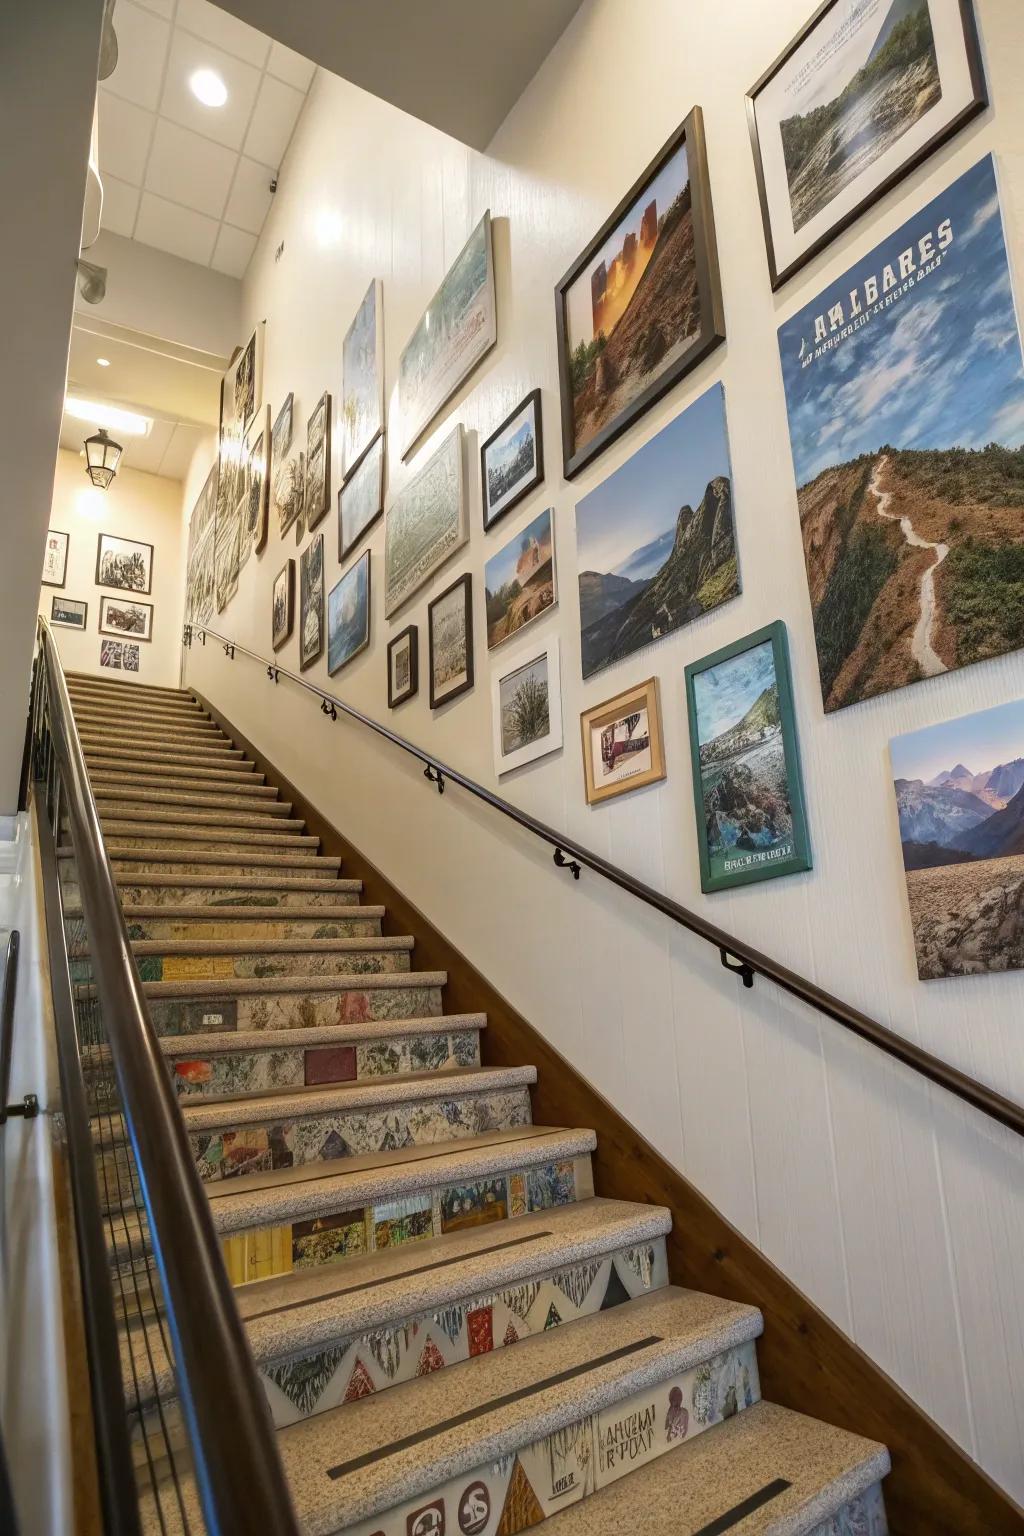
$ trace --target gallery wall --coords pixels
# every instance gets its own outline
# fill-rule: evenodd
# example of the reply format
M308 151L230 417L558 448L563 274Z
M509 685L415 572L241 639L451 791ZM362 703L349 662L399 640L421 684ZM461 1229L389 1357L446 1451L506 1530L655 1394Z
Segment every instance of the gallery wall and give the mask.
M183 517L182 482L123 467L106 492L90 485L81 456L62 448L57 457L50 528L69 534L67 569L64 587L41 586L38 612L51 622L63 665L67 668L117 679L171 687L178 686L183 599L184 544L187 524ZM102 668L99 662L104 638L134 643L130 635L100 635L99 620L103 597L119 601L133 597L141 604L152 604L152 640L139 643L138 673ZM101 533L153 545L151 593L129 594L96 584L98 538ZM85 601L87 608L84 632L53 624L53 598Z
M811 0L724 0L710 8L663 0L588 0L483 156L321 72L281 173L280 188L245 284L243 333L267 320L263 392L274 413L293 390L298 436L322 391L340 392L341 341L371 278L384 280L386 389L394 426L397 357L442 277L486 208L494 219L498 343L403 464L397 429L388 444L388 501L458 421L468 433L470 540L390 623L384 617L383 521L368 536L372 574L371 645L328 684L325 658L307 675L485 784L494 786L489 658L484 631L483 562L546 507L553 506L560 601L531 631L560 638L564 749L500 780L502 795L1010 1097L1024 1102L1023 973L918 981L887 751L891 736L1024 695L1024 664L1018 652L825 715L820 697L776 328L988 150L996 154L1010 255L1019 265L1024 199L1024 105L1020 96L1021 36L1016 0L977 0L991 106L775 295L770 286L743 95L808 18ZM440 798L414 764L318 713L315 701L214 645L192 646L187 673L631 1121L1009 1490L1024 1498L1019 1428L1024 1419L1024 1213L1021 1151L1015 1140L762 984L747 992L708 948L588 874L576 883L515 828L453 789ZM569 484L562 478L553 287L695 102L704 110L727 334L726 342ZM725 388L742 596L582 683L574 519L575 504L718 380ZM683 683L685 665L779 618L788 628L813 869L708 897L701 895ZM664 782L591 809L585 804L579 712L654 674L660 679L667 769ZM480 516L479 445L533 387L543 392L546 482L486 537ZM466 571L474 576L476 686L432 714L425 675L426 603ZM269 655L271 583L286 559L300 556L293 529L281 540L272 512L269 546L242 569L238 592L211 627ZM419 625L420 694L395 712L387 711L385 644L410 622ZM334 514L325 520L328 591L340 575ZM184 495L191 506L210 465L194 462ZM278 660L298 672L295 635Z

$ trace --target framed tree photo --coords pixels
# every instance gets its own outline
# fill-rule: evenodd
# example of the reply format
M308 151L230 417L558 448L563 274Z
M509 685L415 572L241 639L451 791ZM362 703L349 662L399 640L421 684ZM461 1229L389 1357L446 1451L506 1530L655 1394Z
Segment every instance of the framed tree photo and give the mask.
M322 656L324 649L324 537L319 533L300 554L300 594L299 609L300 631L299 640L301 669L305 670Z
M474 681L474 663L471 576L467 572L429 604L427 617L430 685L430 708L437 709L472 688Z
M410 625L390 641L387 648L388 670L388 707L392 709L412 698L418 692L418 630L416 625Z
M101 595L98 630L100 634L108 634L139 641L149 642L152 638L153 605L128 598L124 599Z
M747 109L772 286L778 288L988 104L972 0L825 0L747 95Z
M331 395L325 391L308 421L303 512L307 531L311 531L327 513L330 505L331 427Z
M779 620L684 668L702 891L711 892L810 869L811 859L798 754L785 624Z
M102 533L98 537L95 583L100 586L150 595L152 579L153 545Z
M492 719L495 771L500 776L561 748L563 742L558 639L520 649L492 673Z
M295 560L289 558L274 579L272 594L272 648L277 652L291 636L294 626L295 578Z
M66 580L66 574L69 545L69 534L51 529L47 532L42 579L42 585L47 586L64 587Z
M702 115L696 106L662 148L558 284L555 291L564 475L571 479L726 338Z
M664 780L666 772L658 683L654 677L582 713L580 719L587 805L598 804L632 790Z
M483 519L485 532L516 506L544 480L541 402L541 391L535 388L481 446L481 482L483 498Z

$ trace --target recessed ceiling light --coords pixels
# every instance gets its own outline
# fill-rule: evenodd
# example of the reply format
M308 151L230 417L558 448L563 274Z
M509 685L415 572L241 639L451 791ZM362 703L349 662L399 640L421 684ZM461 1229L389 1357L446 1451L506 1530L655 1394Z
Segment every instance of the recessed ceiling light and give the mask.
M200 68L190 76L189 85L196 98L205 106L215 108L223 106L226 102L228 94L226 85L220 75L210 68Z
M109 359L103 357L99 357L95 360L99 366L105 368L110 366L110 362Z
M104 403L68 396L64 403L65 414L74 419L87 422L97 428L101 427L129 435L148 435L152 424L152 418Z

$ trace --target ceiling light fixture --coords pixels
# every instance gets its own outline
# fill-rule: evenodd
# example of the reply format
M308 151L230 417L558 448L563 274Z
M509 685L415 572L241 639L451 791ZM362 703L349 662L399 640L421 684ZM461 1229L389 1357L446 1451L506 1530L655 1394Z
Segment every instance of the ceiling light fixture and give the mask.
M210 68L199 68L189 77L189 86L194 95L205 107L220 108L226 103L228 95L227 88L221 76Z
M122 445L112 440L104 429L100 428L98 432L84 441L87 463L87 472L94 485L103 490L107 489L115 476L123 449Z
M106 368L110 366L110 360L101 356L96 359L98 366Z
M65 414L73 419L85 421L102 428L116 430L126 435L145 436L149 434L152 424L151 418L114 406L99 402L68 396L64 404Z

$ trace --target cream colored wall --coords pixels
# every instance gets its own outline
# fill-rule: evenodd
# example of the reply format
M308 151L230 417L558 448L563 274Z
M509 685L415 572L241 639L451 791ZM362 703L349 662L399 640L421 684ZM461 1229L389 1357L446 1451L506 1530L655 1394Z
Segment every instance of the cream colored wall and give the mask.
M471 541L390 625L383 618L383 526L372 533L373 645L331 684L345 698L492 785L490 667L483 627L482 562L547 504L555 506L561 604L533 633L561 635L565 750L501 783L506 797L970 1072L1024 1102L1024 972L921 985L916 979L886 749L890 735L1024 694L1021 653L865 703L825 720L820 703L775 333L777 324L988 149L996 150L1015 260L1024 209L1024 107L1019 0L977 0L993 107L774 298L769 288L743 94L812 10L811 0L719 0L713 7L672 0L589 0L484 155L475 154L341 82L321 75L297 132L245 289L248 323L267 318L265 388L274 411L291 389L302 422L325 387L338 393L342 335L371 276L384 278L387 384L392 406L398 354L426 302L485 207L495 216L499 344L444 414L415 462L460 419L469 431ZM453 788L440 799L416 766L319 714L315 702L213 646L192 648L188 672L600 1089L758 1245L1000 1481L1024 1498L1020 1427L1024 1420L1024 1155L1013 1139L762 984L747 992L719 966L717 954L596 879L556 872L547 852ZM553 285L695 101L705 113L729 341L570 485L561 479ZM583 686L580 675L573 516L576 502L717 378L726 388L744 596ZM699 888L683 694L683 664L780 616L788 624L815 868L807 874L706 899ZM584 803L578 712L654 671L661 680L668 765L666 783L590 811ZM424 658L426 601L466 569L475 573L477 680L474 691L432 717L425 694L388 716L384 652L389 635L416 621ZM487 538L480 525L477 445L531 387L542 387L548 482ZM271 580L296 542L275 532L214 627L269 654ZM328 585L338 578L334 516L325 521ZM389 459L391 497L407 475L394 444ZM297 670L294 639L280 661Z
M100 674L101 638L98 629L101 597L118 595L111 589L98 588L94 580L100 532L153 544L152 593L137 594L140 601L153 604L152 641L139 643L140 667L137 674L103 670L104 677L163 686L177 686L183 606L185 520L183 516L183 487L180 481L122 468L106 492L90 485L81 456L67 450L58 451L50 527L70 534L65 587L40 586L39 613L49 620L54 595L88 601L87 629L83 632L57 626L53 629L64 668Z

